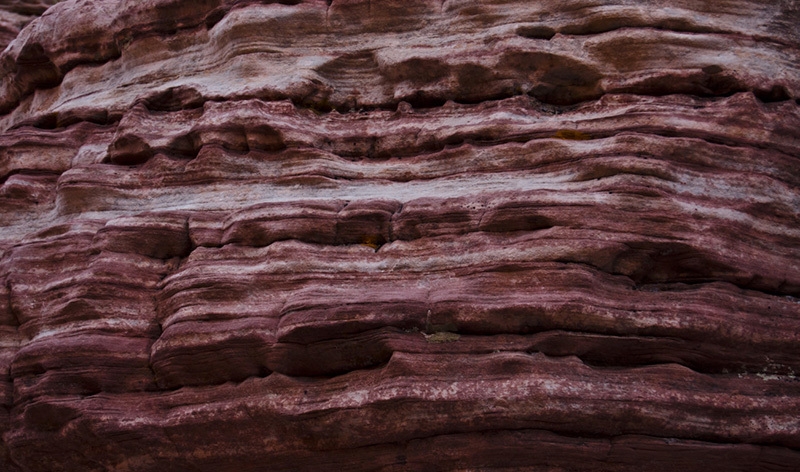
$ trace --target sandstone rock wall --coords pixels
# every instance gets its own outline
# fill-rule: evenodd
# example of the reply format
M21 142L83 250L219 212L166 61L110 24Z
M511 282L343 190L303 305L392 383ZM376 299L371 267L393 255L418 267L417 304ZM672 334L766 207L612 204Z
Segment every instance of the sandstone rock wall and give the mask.
M800 125L800 9L796 1L384 0L67 0L53 6L17 34L0 60L0 469L13 471L436 470L795 470L800 460Z
M33 20L45 12L48 8L60 0L4 0L0 5L0 51L6 48L11 41L18 35L23 28Z

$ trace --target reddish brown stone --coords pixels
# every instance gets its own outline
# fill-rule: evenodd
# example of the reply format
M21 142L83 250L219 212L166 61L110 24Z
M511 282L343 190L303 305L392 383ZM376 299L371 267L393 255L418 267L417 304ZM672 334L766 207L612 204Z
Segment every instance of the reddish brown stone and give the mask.
M510 470L621 471L796 470L800 459L800 204L800 54L799 11L793 2L655 0L642 3L572 1L164 0L16 1L0 7L0 83L0 471Z

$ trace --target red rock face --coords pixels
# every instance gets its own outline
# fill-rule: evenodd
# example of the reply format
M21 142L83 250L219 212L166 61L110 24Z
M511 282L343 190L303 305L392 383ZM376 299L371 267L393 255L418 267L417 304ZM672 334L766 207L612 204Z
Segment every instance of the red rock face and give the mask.
M721 1L590 2L426 0L400 1L66 0L21 29L52 2L13 2L0 13L0 39L10 43L0 62L0 470L18 471L510 470L797 470L800 459L800 89L800 10L795 2Z
M6 48L27 24L45 12L48 7L58 2L60 0L4 0L0 5L0 51Z

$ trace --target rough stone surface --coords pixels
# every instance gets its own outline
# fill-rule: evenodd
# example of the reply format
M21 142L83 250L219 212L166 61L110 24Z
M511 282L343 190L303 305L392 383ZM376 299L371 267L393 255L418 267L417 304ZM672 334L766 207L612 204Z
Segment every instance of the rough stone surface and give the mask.
M280 0L70 0L54 1L4 2L0 14L0 109L0 469L11 471L512 470L551 471L797 470L800 459L800 108L800 7L796 1Z
M58 2L60 0L3 0L0 4L0 51L6 48L10 42L14 39L26 25L46 11L48 7Z

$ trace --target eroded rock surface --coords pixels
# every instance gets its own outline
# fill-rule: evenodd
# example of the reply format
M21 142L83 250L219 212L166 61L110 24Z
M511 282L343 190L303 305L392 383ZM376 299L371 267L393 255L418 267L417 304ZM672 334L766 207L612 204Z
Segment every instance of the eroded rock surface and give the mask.
M9 44L20 32L24 27L36 18L41 15L51 6L60 0L4 0L0 5L0 51L6 48Z
M66 0L22 28L52 2L10 2L0 13L0 40L11 41L0 62L0 469L12 471L361 470L795 470L800 461L800 145L800 9L795 1L607 1L327 0Z

